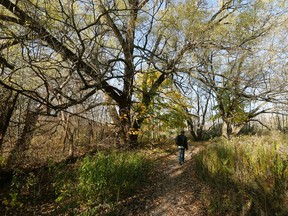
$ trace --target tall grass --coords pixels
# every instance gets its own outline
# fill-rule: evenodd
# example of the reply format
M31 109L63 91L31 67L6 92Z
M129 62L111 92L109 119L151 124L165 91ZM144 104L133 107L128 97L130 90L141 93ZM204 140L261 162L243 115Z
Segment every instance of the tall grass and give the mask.
M65 207L76 208L85 215L92 215L101 212L113 211L113 209L118 201L136 192L148 179L148 174L151 162L146 159L140 153L116 152L100 152L95 156L88 156L84 158L79 167L77 172L77 176L71 181L66 180L66 184L61 183L62 187L59 188L59 192L58 199L62 204L66 202ZM66 208L63 210L67 212L70 210Z
M120 211L121 202L138 192L148 180L150 170L152 162L146 158L143 154L135 152L104 151L92 156L87 156L76 163L77 164L63 162L59 164L50 163L48 167L29 172L25 172L19 169L15 171L11 182L9 191L5 192L3 199L1 193L0 202L0 206L3 205L3 209L0 209L1 213L3 211L12 215L24 210L25 214L30 215L35 214L35 207L44 202L51 202L54 207L53 215L105 215L112 214L117 215L117 211Z
M261 137L253 136L236 138L229 141L225 140L220 140L204 150L196 157L198 174L203 179L209 182L215 186L214 198L211 202L211 214L220 215L229 212L237 213L237 215L288 215L288 194L287 190L288 180L288 163L287 159L288 149L287 139L279 133L274 132L268 136Z

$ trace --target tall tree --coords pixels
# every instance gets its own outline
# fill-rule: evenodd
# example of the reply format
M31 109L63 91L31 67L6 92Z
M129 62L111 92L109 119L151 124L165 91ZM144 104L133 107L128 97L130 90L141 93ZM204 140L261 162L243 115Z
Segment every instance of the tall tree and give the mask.
M238 1L227 0L217 8L202 1L190 0L179 2L167 1L129 0L113 1L91 0L84 1L73 0L69 1L65 0L0 0L1 28L0 35L3 39L0 47L1 55L0 61L2 66L0 84L26 96L47 106L46 113L54 115L67 108L86 101L100 91L112 98L116 102L119 119L119 133L124 144L136 142L130 131L140 129L143 119L132 118L133 108L133 97L135 89L135 75L151 68L160 72L150 88L142 93L143 104L147 107L151 104L159 88L167 78L171 77L187 68L188 63L194 60L187 54L202 48L225 47L226 40L224 34L219 44L214 32L225 26L227 18L242 11L249 11L254 2ZM250 37L243 37L243 45L254 37L251 32Z

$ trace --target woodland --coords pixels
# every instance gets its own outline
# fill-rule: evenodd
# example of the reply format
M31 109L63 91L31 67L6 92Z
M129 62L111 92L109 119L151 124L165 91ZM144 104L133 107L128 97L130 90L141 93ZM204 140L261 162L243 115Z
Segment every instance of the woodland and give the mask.
M0 0L0 215L205 215L288 215L288 210L288 39L288 0L72 0ZM179 168L174 138L183 129L189 140L188 162ZM176 190L186 190L189 209L176 211L172 206L182 208ZM164 200L162 187L171 187L171 200ZM186 179L188 184L174 185L180 176ZM166 209L152 208L156 202L165 203ZM189 181L196 182L189 190ZM200 201L195 203L196 195Z

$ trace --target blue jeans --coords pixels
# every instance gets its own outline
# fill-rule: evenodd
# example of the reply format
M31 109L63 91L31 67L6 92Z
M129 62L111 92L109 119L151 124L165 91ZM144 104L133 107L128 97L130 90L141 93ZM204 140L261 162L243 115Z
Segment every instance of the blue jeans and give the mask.
M178 146L179 156L179 163L184 163L185 148L181 146Z

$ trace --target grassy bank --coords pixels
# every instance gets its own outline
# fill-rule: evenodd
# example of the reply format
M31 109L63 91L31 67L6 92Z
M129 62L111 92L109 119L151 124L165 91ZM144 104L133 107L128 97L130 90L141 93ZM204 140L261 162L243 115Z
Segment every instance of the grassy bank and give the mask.
M215 141L196 156L197 164L197 171L198 175L201 179L209 182L214 188L212 195L209 199L210 203L209 212L213 215L288 215L288 202L287 183L288 185L287 136L274 132L266 136L251 136L236 138L229 141L220 139Z
M130 152L103 151L91 156L87 156L73 164L68 164L64 163L55 165L51 164L48 168L37 170L36 172L24 173L19 170L15 171L10 185L5 197L2 197L2 205L4 209L0 210L4 214L12 214L17 212L17 215L33 215L44 212L48 215L90 215L117 214L117 206L121 201L140 190L148 180L148 174L151 167L151 161L147 159L140 153Z

